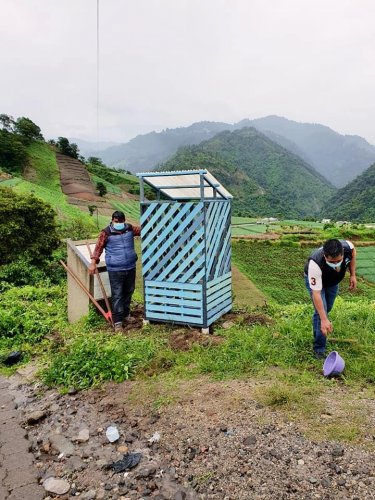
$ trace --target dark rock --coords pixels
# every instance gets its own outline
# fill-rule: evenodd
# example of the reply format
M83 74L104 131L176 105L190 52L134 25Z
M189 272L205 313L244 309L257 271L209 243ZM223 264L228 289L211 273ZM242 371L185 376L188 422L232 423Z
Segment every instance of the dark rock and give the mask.
M246 446L252 446L256 444L257 440L256 436L252 435L253 436L249 436L244 439L243 444Z
M155 474L156 470L156 467L151 465L147 465L138 469L135 476L136 479L144 479L149 477Z
M105 490L107 491L111 491L113 487L111 484L107 483L106 483L104 487Z
M78 390L75 388L73 387L69 389L68 392L69 395L73 395L77 394Z
M344 455L344 448L342 446L338 445L336 445L332 450L331 454L336 457L340 457Z
M16 351L12 352L7 356L3 360L3 364L5 364L7 366L11 366L21 361L22 357L22 353L19 351Z
M338 485L340 486L344 486L346 483L345 479L339 479L337 482Z
M325 488L329 488L331 485L331 480L327 477L326 477L321 480L321 485Z
M174 497L174 500L185 500L187 497L186 493L183 491L181 490L177 492Z
M47 416L47 411L37 410L30 413L26 416L26 420L27 424L31 425L35 425L36 424L42 420Z

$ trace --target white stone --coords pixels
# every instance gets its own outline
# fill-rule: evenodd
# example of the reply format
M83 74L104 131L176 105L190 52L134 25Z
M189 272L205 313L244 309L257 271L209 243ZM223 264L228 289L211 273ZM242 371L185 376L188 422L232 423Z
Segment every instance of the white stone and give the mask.
M69 491L70 487L70 485L66 480L54 478L55 477L50 477L44 481L43 485L46 491L59 495L61 495L65 494Z

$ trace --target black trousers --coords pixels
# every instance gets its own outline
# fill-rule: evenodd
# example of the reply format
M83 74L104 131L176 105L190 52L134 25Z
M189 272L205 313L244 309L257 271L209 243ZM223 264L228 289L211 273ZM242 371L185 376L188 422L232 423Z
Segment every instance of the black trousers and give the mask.
M114 323L120 323L130 314L130 307L131 299L135 288L136 268L125 271L108 271L111 289L112 301L112 314Z

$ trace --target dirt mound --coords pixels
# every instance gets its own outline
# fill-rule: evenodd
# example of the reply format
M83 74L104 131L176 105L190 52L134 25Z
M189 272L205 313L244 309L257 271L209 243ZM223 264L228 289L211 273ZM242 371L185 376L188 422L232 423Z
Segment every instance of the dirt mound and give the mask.
M74 195L74 197L91 201L95 201L100 199L96 194L88 172L83 164L79 161L61 154L57 152L56 157L60 173L60 179L62 190L66 195Z
M213 345L217 345L222 343L224 339L221 337L213 335L203 335L199 330L189 329L184 328L173 331L170 336L169 343L171 348L175 351L189 351L195 343L204 346Z

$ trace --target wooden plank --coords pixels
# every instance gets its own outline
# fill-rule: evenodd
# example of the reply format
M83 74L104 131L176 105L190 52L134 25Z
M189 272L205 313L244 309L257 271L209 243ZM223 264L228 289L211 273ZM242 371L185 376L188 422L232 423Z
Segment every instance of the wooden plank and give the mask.
M147 287L162 288L169 288L177 290L194 290L201 291L202 289L202 285L200 284L184 283L177 283L161 281L154 280L156 281L145 280L145 286Z
M208 318L211 322L212 318L216 317L216 319L222 315L223 313L224 315L224 310L228 310L228 306L231 310L232 304L232 299L230 298L218 306L214 309L208 312Z
M163 313L165 314L160 313L152 312L149 314L147 313L146 319L153 320L160 320L172 322L174 321L178 322L182 324L194 324L201 325L202 323L202 317L200 318L192 316L182 315L177 315L169 313Z
M209 318L208 318L207 322L208 326L210 325L226 313L230 311L232 308L232 303L231 303L227 305L220 311L213 316Z
M218 298L222 297L222 298L227 294L232 292L232 286L230 282L229 284L224 287L223 288L216 291L215 293L211 294L207 294L207 304L211 304L212 302Z
M224 293L218 297L215 298L209 302L208 300L207 303L207 311L209 315L210 310L216 307L218 304L223 303L230 299L231 301L232 297L232 292L231 287L228 292L228 290Z
M202 308L197 309L191 308L187 308L176 306L176 307L165 305L154 305L148 303L146 309L147 313L157 312L164 313L171 313L176 314L187 315L202 318Z

